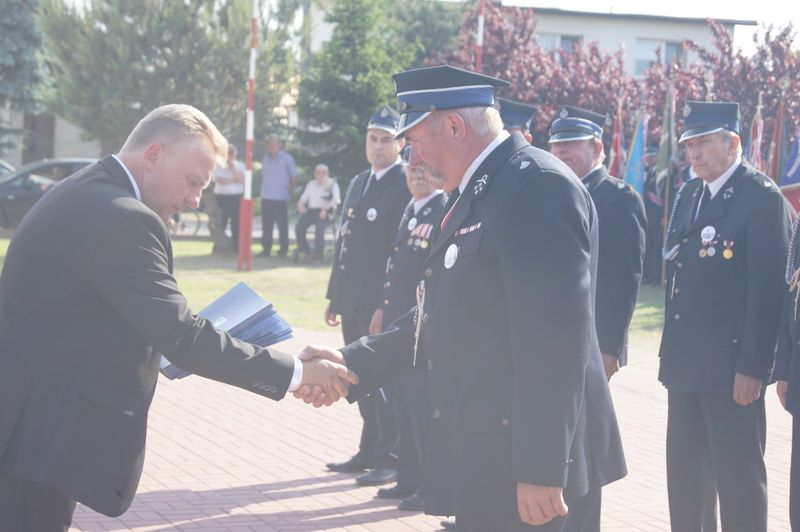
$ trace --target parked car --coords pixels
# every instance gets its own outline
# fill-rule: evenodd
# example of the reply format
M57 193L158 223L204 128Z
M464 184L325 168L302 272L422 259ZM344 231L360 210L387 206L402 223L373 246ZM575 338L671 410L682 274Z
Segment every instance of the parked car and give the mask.
M8 162L1 159L0 160L0 177L1 177L14 171L14 166L9 163Z
M83 158L65 158L37 161L21 167L7 175L0 176L0 227L14 227L38 199L52 186L62 179L95 162L97 159Z

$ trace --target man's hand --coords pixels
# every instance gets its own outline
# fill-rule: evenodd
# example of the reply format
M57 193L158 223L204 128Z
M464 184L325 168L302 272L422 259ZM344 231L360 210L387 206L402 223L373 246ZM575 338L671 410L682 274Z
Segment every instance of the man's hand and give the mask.
M370 335L374 335L383 332L382 324L383 320L383 309L379 308L374 311L372 316L368 331Z
M337 314L332 311L330 303L329 303L325 310L324 317L326 324L332 327L336 326L340 324L340 322L337 317Z
M541 486L517 482L517 491L518 510L520 518L524 523L535 526L542 525L559 516L567 516L568 508L563 498L563 488L555 487Z
M313 404L314 407L329 406L336 400L332 398L324 387L317 383L306 381L305 374L305 370L306 364L312 361L326 361L346 370L351 376L355 377L355 382L348 380L350 384L358 384L358 376L354 373L348 370L344 365L344 358L339 351L320 345L308 345L297 357L304 362L304 370L303 381L298 389L293 392L294 396L308 404ZM343 396L347 396L346 392Z
M609 381L614 374L620 370L619 359L616 357L610 354L603 353L602 355L603 363L606 375Z
M299 214L304 214L307 210L306 206L303 203L299 202L297 204L297 210Z
M776 392L783 408L785 409L787 408L786 403L788 387L788 381L782 380L778 380L776 386Z
M319 215L318 216L320 220L326 220L328 216L327 210L325 209L320 209Z
M299 390L309 387L317 390L319 396L324 393L325 397L316 397L314 402L315 406L329 405L343 397L347 396L350 385L358 383L358 376L343 365L321 358L311 360L303 360L303 375L300 387L295 393L296 397Z
M741 406L746 406L758 399L760 396L763 381L740 373L736 373L734 381L733 396L734 401Z

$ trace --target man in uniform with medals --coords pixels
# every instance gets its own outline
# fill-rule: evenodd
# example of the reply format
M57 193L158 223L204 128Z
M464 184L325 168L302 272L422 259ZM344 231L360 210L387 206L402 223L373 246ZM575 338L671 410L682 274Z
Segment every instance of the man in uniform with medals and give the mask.
M433 176L419 167L406 167L406 176L408 188L412 195L399 226L394 240L390 257L387 261L382 301L373 314L369 334L379 334L416 305L416 292L418 284L424 276L424 263L427 257L433 231L442 218L447 197L440 189L442 178ZM427 439L429 409L426 376L421 368L407 375L400 376L390 387L399 433L397 476L397 484L391 487L378 489L378 498L400 498L398 509L409 511L422 511L424 507L424 488L422 467Z
M353 178L347 190L342 211L342 219L326 297L330 301L325 311L325 322L332 327L338 325L340 315L344 340L347 344L367 335L373 312L380 306L386 263L398 225L410 198L400 154L405 142L394 138L399 120L398 112L389 107L383 107L372 115L367 126L365 149L370 168ZM372 469L356 479L360 485L379 485L394 481L396 476L396 460L392 453L397 442L397 428L393 410L382 390L359 399L359 409L364 422L358 452L345 462L327 464L330 470L340 472L357 472Z
M581 522L582 501L591 486L608 484L626 475L619 432L595 332L594 291L598 241L597 216L589 194L571 170L555 157L530 145L519 133L507 134L495 107L494 91L508 82L446 65L409 71L394 75L402 117L399 131L411 146L410 166L430 168L444 176L443 189L450 194L443 219L433 234L415 308L381 334L361 339L339 350L309 345L301 356L343 360L359 375L361 384L350 389L350 397L358 397L414 366L425 370L428 379L430 428L425 465L425 512L434 515L455 515L459 532L496 531L511 532L575 530L570 520ZM325 399L306 386L296 394L318 405Z
M664 257L668 262L665 323L660 350L659 380L668 388L667 478L672 531L715 530L715 503L718 496L723 531L767 531L767 482L764 461L766 426L763 392L772 372L784 288L782 282L790 230L789 208L774 182L742 160L739 105L727 102L689 102L679 143L685 147L689 164L698 177L687 182L677 194L665 241Z

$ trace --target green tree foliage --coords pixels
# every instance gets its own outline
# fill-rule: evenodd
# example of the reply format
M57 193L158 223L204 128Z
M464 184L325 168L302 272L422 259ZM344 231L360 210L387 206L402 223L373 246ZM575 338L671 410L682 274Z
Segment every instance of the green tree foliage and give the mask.
M38 0L3 0L0 4L0 66L0 115L9 110L28 112L37 110L44 88L44 81L40 58L41 36L35 20L35 14L38 4ZM6 128L0 122L0 153L14 146L13 138L22 131Z
M333 0L326 20L334 26L332 37L312 59L301 83L298 111L308 130L299 132L306 151L298 156L301 162L308 165L318 161L327 163L336 177L348 179L365 167L364 146L365 130L370 114L380 106L394 103L394 87L391 76L402 69L413 60L410 50L396 50L390 42L387 16L389 0Z
M247 101L248 64L251 41L252 2L245 0L193 0L187 3L164 0L91 0L82 7L60 0L44 0L40 19L55 88L49 103L54 112L81 127L89 139L99 140L104 153L118 150L137 121L153 108L166 103L188 103L204 111L224 133L241 146L243 142ZM262 22L257 73L258 98L258 133L262 133L283 119L272 111L280 106L280 96L286 93L292 63L288 39L279 30L280 20L270 28Z
M414 55L406 68L422 67L429 63L428 58L438 55L444 56L450 52L457 43L456 38L469 5L465 2L446 2L434 0L405 0L398 2L392 2L389 7L388 23L393 37L393 49L407 49Z

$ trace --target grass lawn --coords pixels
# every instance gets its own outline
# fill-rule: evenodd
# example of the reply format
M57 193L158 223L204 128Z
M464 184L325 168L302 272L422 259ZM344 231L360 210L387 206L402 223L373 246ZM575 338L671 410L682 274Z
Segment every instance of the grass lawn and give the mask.
M186 296L193 310L198 311L238 281L245 281L264 297L272 301L278 310L293 326L318 331L332 331L323 322L323 312L327 302L324 297L329 274L329 266L297 266L287 259L253 257L253 271L243 273L237 270L237 259L235 255L211 255L211 242L177 239L173 241L176 275L179 286ZM643 284L630 330L630 365L654 369L657 365L657 351L663 325L663 290ZM0 234L0 264L3 259L9 242L8 233Z

